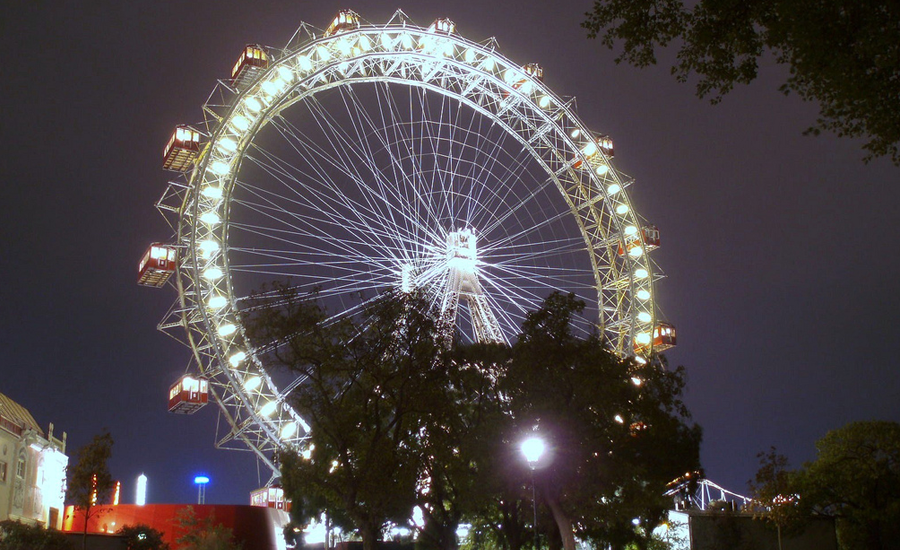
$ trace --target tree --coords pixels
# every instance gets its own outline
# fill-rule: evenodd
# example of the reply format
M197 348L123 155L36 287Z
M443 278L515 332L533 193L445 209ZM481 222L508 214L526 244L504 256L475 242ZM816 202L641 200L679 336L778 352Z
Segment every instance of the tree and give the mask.
M779 89L786 94L795 93L805 101L818 101L820 108L817 124L806 131L815 135L825 130L844 136L865 138L866 161L878 156L889 156L895 164L900 165L900 109L896 108L900 92L900 3L877 0L703 0L686 3L682 0L595 0L593 8L582 23L590 38L601 37L601 43L611 49L621 42L622 48L616 60L642 67L657 63L656 50L673 42L679 42L678 58L671 70L679 81L685 82L693 75L699 76L696 91L700 98L709 96L715 104L737 84L746 84L757 78L759 58L771 54L778 64L786 64L791 72Z
M306 380L289 396L293 406L311 427L309 451L307 457L290 452L281 453L282 479L285 490L293 498L292 515L298 524L305 524L325 511L333 522L344 529L359 529L366 550L372 550L386 523L405 523L416 503L420 469L418 435L428 410L441 399L446 363L435 316L424 296L399 294L371 303L360 316L325 324L326 312L313 297L298 296L289 286L277 284L273 293L264 294L256 302L277 303L278 307L250 308L257 313L247 316L248 333L257 347L278 341L271 354L271 362Z
M680 397L684 382L682 368L671 372L651 364L640 365L612 354L597 335L577 339L571 332L571 320L585 306L572 295L552 294L539 310L528 314L512 353L512 361L500 386L508 401L519 435L537 431L546 441L553 454L535 475L539 499L550 510L564 549L573 550L576 536L620 547L632 542L642 549L648 544L653 526L659 524L669 503L663 495L667 483L682 473L699 467L700 427L688 424L689 414ZM647 529L636 529L631 521L637 517ZM524 477L524 467L517 474Z
M240 550L243 545L234 541L232 529L226 527L220 523L216 523L212 513L203 519L197 517L193 506L188 506L178 511L176 518L176 523L182 534L177 540L179 550Z
M80 448L76 451L74 463L67 467L67 497L70 503L82 511L84 519L83 527L82 548L86 548L86 538L89 518L104 512L104 508L97 506L110 502L115 483L108 467L114 441L107 430L93 438L91 442Z
M73 546L66 536L58 531L46 529L39 525L31 525L12 520L5 520L0 523L0 550L71 550Z
M753 480L748 483L754 498L750 506L754 511L754 517L768 521L776 527L779 550L782 548L782 530L787 527L799 521L798 500L796 478L788 469L788 458L778 453L774 446L767 452L760 452L757 456L760 466Z
M896 549L900 538L900 423L885 421L852 422L842 428L829 432L816 444L817 458L804 466L798 474L799 504L806 513L828 515L836 518L836 526L840 545L843 550L879 550Z
M126 550L169 550L169 546L163 539L163 533L145 524L130 525L124 526L116 533L125 537Z

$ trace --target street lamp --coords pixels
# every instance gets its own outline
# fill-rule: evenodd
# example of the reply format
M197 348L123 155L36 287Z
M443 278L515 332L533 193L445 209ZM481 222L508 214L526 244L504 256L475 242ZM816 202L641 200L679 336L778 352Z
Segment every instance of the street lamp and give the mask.
M210 479L209 477L204 475L195 476L194 483L198 485L198 505L206 504L205 503L206 485L209 483Z
M534 475L534 471L538 462L545 451L545 444L543 440L536 435L525 440L521 444L520 449L530 468L533 494L533 523L535 542L534 549L538 550L538 535L536 505L536 487Z

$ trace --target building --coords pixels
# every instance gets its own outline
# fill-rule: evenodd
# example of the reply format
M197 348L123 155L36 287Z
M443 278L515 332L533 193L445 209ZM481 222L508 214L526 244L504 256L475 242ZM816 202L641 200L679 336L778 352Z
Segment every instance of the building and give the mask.
M47 433L40 428L29 411L0 392L0 520L10 519L57 529L62 529L65 492L65 472L68 462L66 454L66 433L60 439L54 438L52 422Z
M90 517L87 526L87 534L94 536L89 548L99 548L104 535L109 537L125 526L140 524L147 525L163 533L163 540L173 548L177 548L177 541L185 532L179 525L178 516L191 507L197 519L204 520L211 517L213 524L220 524L232 530L235 540L242 544L243 550L285 550L287 546L282 529L289 521L288 513L283 510L267 507L244 505L217 505L153 504L142 505L121 504L102 506L102 511ZM62 530L77 538L84 528L83 510L68 506L65 512L65 519ZM114 542L105 541L105 548L114 548Z

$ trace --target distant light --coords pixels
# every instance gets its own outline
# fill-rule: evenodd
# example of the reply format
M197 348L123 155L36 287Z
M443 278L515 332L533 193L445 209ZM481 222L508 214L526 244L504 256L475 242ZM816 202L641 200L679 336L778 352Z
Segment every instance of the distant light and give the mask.
M648 362L644 358L639 356L635 356L635 360L638 364L643 365L644 365Z
M216 200L222 198L222 192L221 188L212 186L207 186L200 192L205 196L212 199Z
M262 416L267 417L273 414L277 408L278 404L277 400L274 400L267 403L260 409L259 414Z
M286 439L292 437L297 431L297 427L298 427L297 423L292 421L285 424L280 433L281 438Z
M278 74L283 80L287 82L291 82L294 78L294 74L291 70L284 66L280 66L276 69Z
M575 128L570 134L571 138L576 139L580 136L581 133L579 128Z
M643 382L641 378L637 377L632 377L631 380L634 385L639 387L640 386L641 386Z
M245 117L241 115L237 115L231 119L231 123L232 127L241 132L245 131L249 128L250 124L250 120ZM263 86L265 87L265 83Z
M200 475L201 476L196 476L194 479L194 483L199 485L202 484L206 484L210 482L210 478L208 476Z
M245 101L245 105L250 112L255 113L259 112L262 107L262 105L258 99L254 97L248 97Z
M640 525L641 522L639 518L635 518L632 520L632 524L636 526Z
M222 161L216 161L211 164L209 170L218 175L224 175L228 173L230 169L228 164Z
M119 504L121 489L121 482L117 481L116 481L113 498L113 502L112 503L113 505L117 505ZM115 523L112 524L115 525Z
M236 367L242 362L246 359L246 353L243 351L239 351L231 356L229 359L229 363L234 367Z
M215 310L220 309L224 307L228 304L228 299L224 296L218 295L214 295L209 298L208 303L208 308Z
M526 460L532 468L539 461L545 450L545 443L540 437L530 437L522 442L520 448Z
M148 478L142 473L137 479L137 483L136 496L135 503L140 506L146 505L147 486Z
M212 281L220 279L223 275L222 270L216 267L212 267L207 269L203 273L203 277L208 280Z
M227 137L220 139L217 143L217 147L227 152L234 152L237 147L237 143L232 139Z
M220 223L221 220L218 214L209 210L200 216L200 220L208 225L214 225Z
M246 391L252 391L259 387L262 381L260 376L252 376L247 378L244 383L244 387Z
M618 414L617 413L614 417L615 422L622 424L624 423L624 420L622 416Z

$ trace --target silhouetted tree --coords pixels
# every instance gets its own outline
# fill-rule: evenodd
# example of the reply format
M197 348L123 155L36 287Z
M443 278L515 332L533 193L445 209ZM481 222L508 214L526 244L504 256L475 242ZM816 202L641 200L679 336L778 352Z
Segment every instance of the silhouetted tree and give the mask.
M108 462L111 456L114 440L107 430L93 438L91 442L80 448L76 452L74 462L66 468L67 498L69 502L82 511L84 520L83 527L82 548L86 547L87 531L89 518L105 511L102 505L109 503L115 486L115 482L108 468Z
M697 96L710 97L715 104L737 84L746 84L757 77L759 58L770 54L777 63L788 65L790 73L780 89L784 94L795 93L804 100L814 100L820 104L819 120L807 133L817 134L823 130L835 132L839 136L862 137L868 140L864 146L869 153L865 160L886 155L900 166L900 109L896 108L900 90L900 3L877 0L826 0L814 2L802 0L702 0L695 2L680 0L595 0L582 25L590 38L600 37L602 44L612 49L620 42L623 47L617 59L639 67L656 64L656 49L676 42L679 51L672 72L682 83L697 75Z
M176 518L176 525L181 534L177 540L178 550L241 550L243 545L235 541L232 530L220 523L216 523L212 513L204 518L198 518L193 506L188 506L178 511Z
M13 520L0 521L0 550L70 550L74 547L65 535L58 531L47 529L39 525L26 524Z

